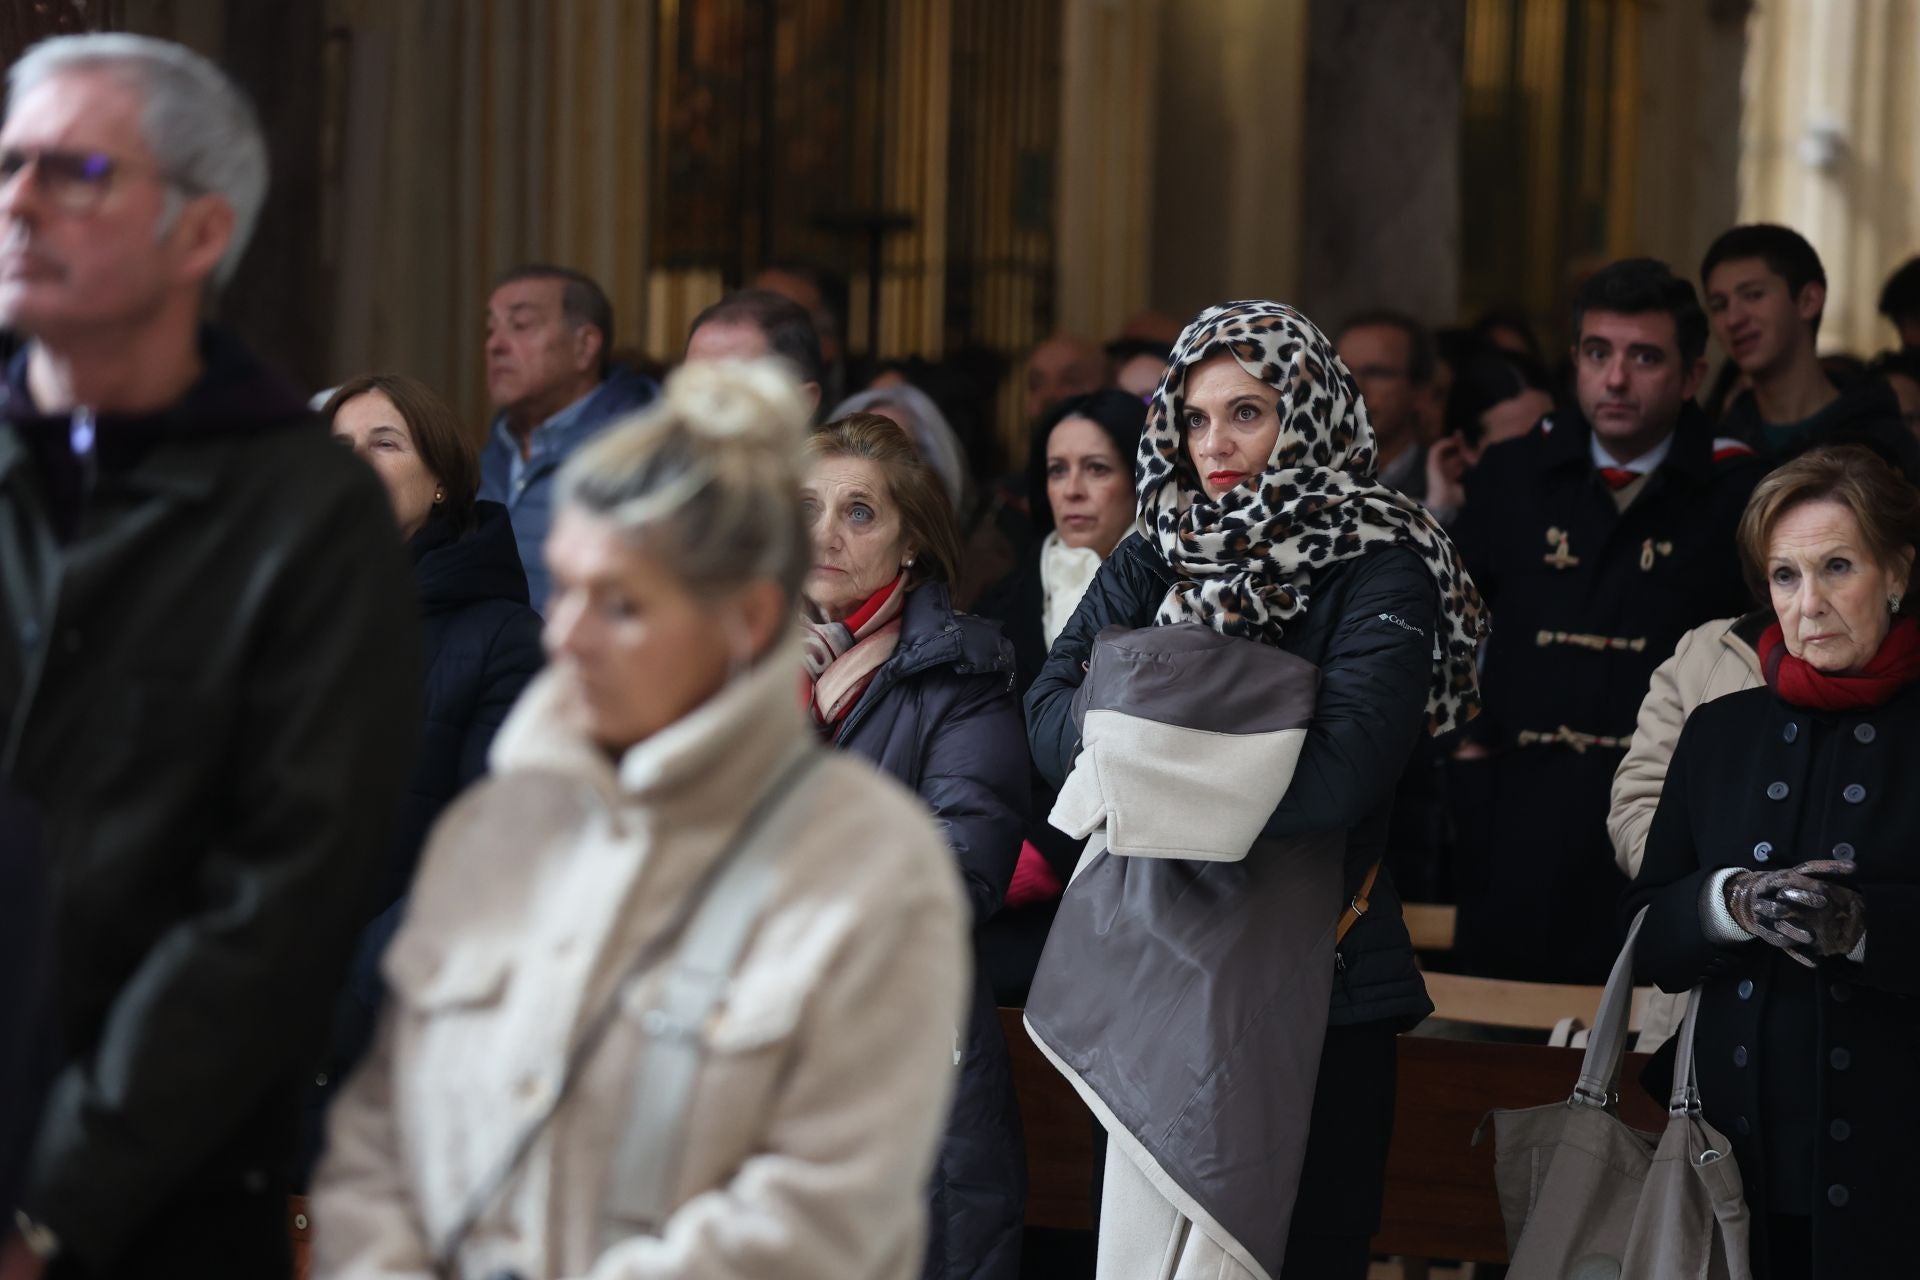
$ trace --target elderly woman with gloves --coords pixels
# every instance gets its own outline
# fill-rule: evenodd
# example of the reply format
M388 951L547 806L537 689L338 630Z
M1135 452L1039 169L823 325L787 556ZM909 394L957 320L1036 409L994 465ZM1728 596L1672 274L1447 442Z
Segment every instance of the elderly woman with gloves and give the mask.
M1285 304L1253 301L1208 308L1184 330L1150 410L1137 465L1139 527L1106 559L1027 697L1036 765L1064 790L1053 821L1089 829L1104 804L1106 850L1092 843L1064 897L1028 1005L1029 1030L1092 1106L1109 1134L1099 1252L1100 1280L1174 1276L1362 1278L1378 1220L1394 1104L1396 1036L1430 1012L1390 879L1379 867L1395 783L1419 733L1456 726L1476 707L1475 651L1486 625L1480 600L1445 533L1422 507L1377 483L1374 434L1351 376L1320 329ZM1170 744L1157 770L1128 755L1128 741ZM1205 679L1158 678L1199 655ZM1126 714L1133 693L1161 723Z
M1889 1275L1912 1250L1907 1218L1920 1190L1912 1155L1920 1141L1920 1115L1910 1096L1920 1052L1920 797L1911 765L1920 739L1920 627L1908 613L1920 534L1920 496L1874 454L1856 446L1816 449L1784 465L1757 486L1738 530L1741 555L1775 616L1756 644L1764 685L1700 704L1679 734L1625 912L1647 909L1635 959L1640 976L1697 1001L1696 1066L1705 1118L1731 1141L1751 1214L1753 1251L1761 1280Z

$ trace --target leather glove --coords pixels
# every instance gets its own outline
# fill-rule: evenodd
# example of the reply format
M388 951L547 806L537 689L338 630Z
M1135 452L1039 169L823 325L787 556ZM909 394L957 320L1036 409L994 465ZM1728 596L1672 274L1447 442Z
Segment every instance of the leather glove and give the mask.
M1814 860L1784 870L1763 872L1741 871L1728 878L1723 889L1728 913L1745 932L1787 952L1796 962L1813 968L1807 949L1818 955L1845 955L1855 947L1865 932L1865 902L1855 890L1823 878L1850 875L1853 865L1836 860Z

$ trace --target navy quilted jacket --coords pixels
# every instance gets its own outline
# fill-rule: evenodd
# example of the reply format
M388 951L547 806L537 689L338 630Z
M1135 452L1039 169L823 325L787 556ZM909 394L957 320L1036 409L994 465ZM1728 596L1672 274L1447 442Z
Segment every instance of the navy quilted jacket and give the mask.
M999 909L1016 861L1028 818L1029 763L1014 682L1013 651L994 622L954 612L946 585L926 582L908 595L898 647L842 723L835 745L858 752L920 795L943 830L963 877L977 926ZM931 1195L927 1280L1013 1280L1017 1277L1026 1185L1024 1152L1007 1053L988 984L977 975L954 1109L941 1150Z

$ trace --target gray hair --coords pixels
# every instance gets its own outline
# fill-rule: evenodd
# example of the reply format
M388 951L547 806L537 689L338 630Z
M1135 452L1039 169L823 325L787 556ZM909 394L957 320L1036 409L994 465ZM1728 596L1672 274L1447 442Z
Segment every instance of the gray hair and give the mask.
M102 71L124 78L143 98L142 128L146 144L167 181L189 195L211 194L227 202L234 215L233 236L213 275L216 286L230 279L247 246L265 200L269 181L269 157L264 134L252 105L229 77L209 60L177 43L120 32L57 36L34 44L8 72L8 111L28 91L51 77L69 72ZM171 198L161 231L171 226L181 204Z
M939 477L957 518L968 509L969 476L965 450L938 405L921 389L909 383L864 390L844 399L826 418L831 423L854 413L873 413L885 408L899 409L910 420L904 424L923 458Z
M668 377L661 397L639 415L613 426L577 451L562 468L557 483L557 500L613 522L629 542L659 556L674 575L697 595L720 595L759 579L772 580L796 605L813 556L800 496L810 406L784 360L750 361L721 360L684 365Z

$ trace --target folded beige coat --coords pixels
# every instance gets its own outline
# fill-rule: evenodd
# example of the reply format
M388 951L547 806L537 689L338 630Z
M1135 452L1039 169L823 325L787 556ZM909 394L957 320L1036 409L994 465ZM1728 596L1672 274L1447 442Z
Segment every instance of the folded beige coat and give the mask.
M1103 832L1105 848L1124 856L1231 862L1244 858L1287 789L1303 745L1318 686L1314 665L1267 644L1230 638L1197 623L1131 630L1110 626L1097 637L1075 708L1081 719L1081 751L1049 817L1052 825L1079 839Z

